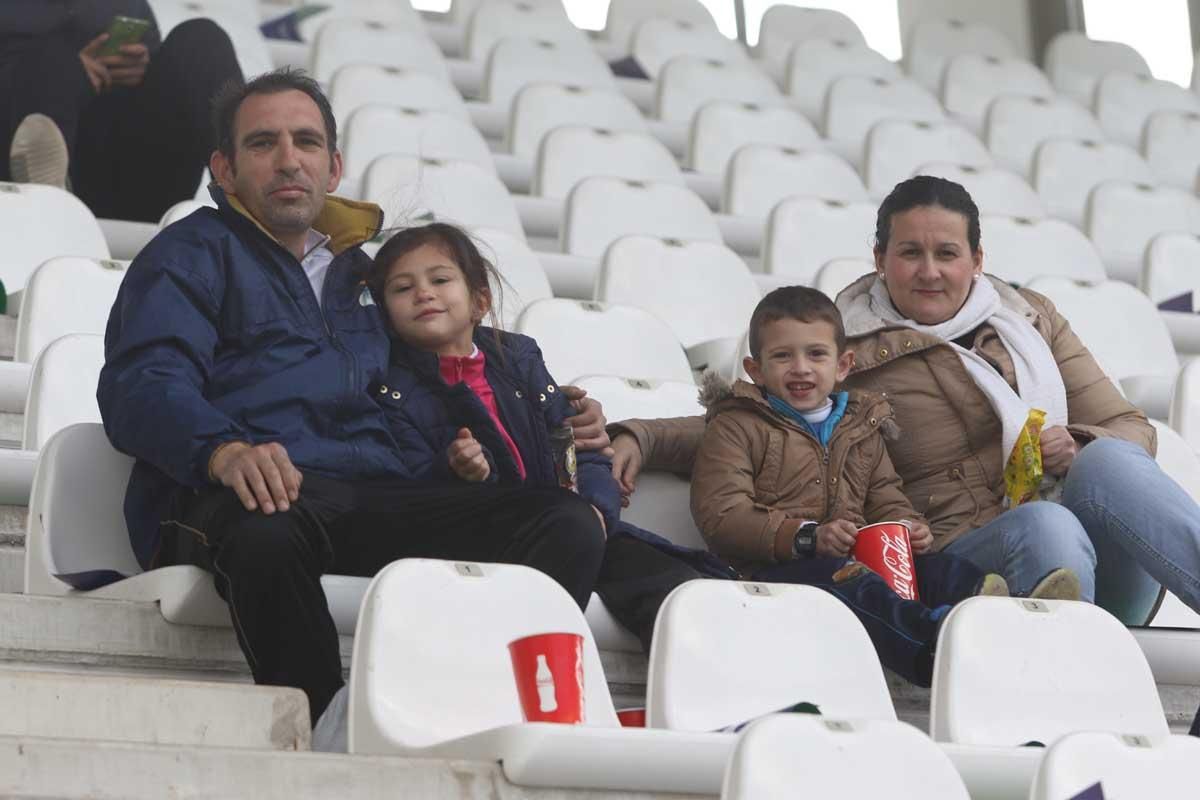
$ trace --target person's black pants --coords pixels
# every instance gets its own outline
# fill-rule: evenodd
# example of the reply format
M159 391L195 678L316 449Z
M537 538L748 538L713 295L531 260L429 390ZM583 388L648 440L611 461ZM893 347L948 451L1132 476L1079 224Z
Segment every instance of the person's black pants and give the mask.
M62 36L9 37L0 42L0 167L0 179L10 180L8 158L13 133L25 115L41 112L53 119L62 131L69 149L72 189L97 217L157 222L171 205L194 196L216 143L212 119L212 99L226 82L242 78L228 35L210 19L194 19L176 26L153 54L141 85L131 88L118 88L96 95L78 57L79 46Z
M358 486L306 474L299 499L286 513L247 512L231 489L179 490L170 522L165 520L155 566L197 564L213 572L217 591L228 602L235 631L256 683L297 687L307 692L313 725L343 682L338 637L319 579L325 573L370 577L395 559L415 557L521 564L543 571L563 586L582 610L587 605L604 557L604 535L597 516L587 502L564 489L393 483Z

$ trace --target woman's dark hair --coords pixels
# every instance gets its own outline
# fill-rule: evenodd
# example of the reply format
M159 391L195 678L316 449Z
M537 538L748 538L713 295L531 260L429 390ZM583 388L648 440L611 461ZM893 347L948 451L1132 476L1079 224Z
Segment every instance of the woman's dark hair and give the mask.
M967 237L972 253L979 252L981 233L978 207L964 187L953 181L929 175L918 175L899 183L883 201L878 210L875 237L875 250L881 252L886 250L890 235L890 226L893 215L920 207L937 206L963 215L967 221Z
M457 226L439 222L402 229L389 238L377 253L366 282L380 304L384 301L384 285L391 267L401 258L424 245L433 245L456 263L462 271L472 300L486 294L491 302L490 314L494 327L499 303L501 278L497 269L481 252L469 234Z

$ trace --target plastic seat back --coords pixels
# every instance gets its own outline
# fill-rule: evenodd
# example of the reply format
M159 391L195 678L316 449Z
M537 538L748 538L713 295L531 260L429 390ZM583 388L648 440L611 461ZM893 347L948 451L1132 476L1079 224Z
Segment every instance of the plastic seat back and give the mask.
M101 334L68 334L54 340L42 350L33 365L24 417L23 450L37 450L55 433L70 425L87 422L96 423L102 422L96 397L100 371L104 363L104 340Z
M913 175L919 166L934 160L943 159L976 167L991 166L991 155L981 142L965 128L953 123L933 123L922 121L886 120L874 124L867 136L865 150L865 173L867 186L872 195L879 198L887 196L897 184Z
M108 245L96 219L84 204L70 193L50 186L31 184L0 183L0 232L4 233L5 247L0 262L0 280L8 294L22 290L35 270L47 260L61 256L75 256L96 259L110 259Z
M1158 740L1117 732L1078 732L1065 736L1048 749L1040 763L1030 795L1030 800L1069 800L1100 783L1105 797L1184 797L1195 789L1195 765L1200 759L1200 740L1190 736L1174 735Z
M568 383L582 375L606 375L687 382L692 380L691 370L682 348L669 327L663 322L642 309L633 307L555 298L535 302L524 310L517 322L516 332L533 337L538 341L548 368L558 381Z
M814 41L834 41L857 47L865 47L866 43L862 32L849 16L836 10L789 6L785 4L773 4L767 8L761 19L759 40L757 47L758 53L765 61L778 67L785 66L796 44Z
M506 149L515 155L533 160L543 139L549 131L564 125L579 125L616 131L646 132L645 120L636 106L624 95L616 91L600 88L549 83L537 83L523 87L514 99L506 133Z
M793 108L782 106L767 106L726 101L716 101L705 105L697 112L691 125L688 149L688 165L696 172L724 176L730 162L737 151L747 144L763 144L795 148L820 147L820 138L812 124Z
M611 243L625 235L642 234L682 240L723 241L720 230L713 215L701 198L686 188L669 184L604 177L592 177L578 183L568 197L562 231L563 251L571 254L600 258Z
M160 230L190 215L201 208L208 207L215 207L212 201L202 202L198 200L183 200L172 205L163 215L158 224Z
M1083 228L1088 199L1092 190L1101 183L1112 180L1148 184L1156 183L1149 167L1135 150L1120 144L1087 140L1055 139L1041 143L1036 153L1033 184L1045 203L1049 213Z
M1136 640L1114 616L1096 606L1080 602L974 597L957 604L942 622L934 666L930 729L934 740L981 746L1018 746L1034 740L1049 746L1069 732L1092 729L1139 734L1159 738L1170 733L1152 673Z
M562 5L558 3L529 3L522 0L489 0L477 8L472 15L466 30L465 58L469 61L484 62L494 46L503 38L518 37L537 40L558 42L570 47L586 47L590 46L585 34L570 22Z
M548 278L537 255L524 240L502 230L487 228L475 228L471 232L484 256L495 266L500 276L500 286L492 286L494 310L500 327L505 330L511 329L525 307L539 300L550 298L553 294Z
M1200 234L1200 201L1192 192L1179 189L1121 182L1109 182L1097 186L1090 194L1085 230L1104 260L1109 277L1135 284L1139 281L1147 250L1152 240L1159 234L1173 232Z
M21 313L17 320L14 362L32 363L42 349L59 337L73 333L104 334L109 315L129 262L119 261L64 257L50 259L34 271L23 293Z
M674 156L658 139L647 133L603 129L569 125L554 129L543 137L535 165L532 194L552 198L565 198L579 182L589 177L602 176L686 186L683 175Z
M848 780L856 797L886 797L898 800L968 800L969 794L952 761L927 735L907 723L888 720L847 720L798 714L776 714L751 724L742 734L728 766L721 795L721 800L788 800L797 797L797 787L803 787L803 797L844 797Z
M830 261L820 267L812 283L813 287L817 289L833 299L843 290L864 276L875 274L875 266L873 262L865 259L839 258Z
M640 307L667 323L685 349L709 340L741 337L760 298L758 286L745 264L732 250L719 242L671 240L647 236L628 236L615 241L607 250L598 274L594 296L599 301Z
M408 26L351 18L333 18L319 27L312 48L312 77L323 83L329 81L340 68L349 64L371 64L395 67L421 72L450 84L450 76L440 49L422 30L415 30Z
M981 219L981 231L985 243L984 270L1010 283L1023 286L1040 277L1054 276L1091 284L1106 281L1104 265L1094 245L1079 229L1061 220L1048 218L1038 219L989 215Z
M652 18L644 20L637 25L632 40L632 56L651 79L656 79L669 60L677 56L686 55L720 60L729 63L751 63L749 58L738 42L728 38L710 26L666 18Z
M821 121L827 91L834 80L847 75L891 80L903 78L900 67L863 43L859 40L815 38L797 42L792 47L787 62L784 85L789 96L799 109L811 120ZM769 39L765 27L759 45ZM812 9L793 9L802 12ZM783 6L775 6L769 12Z
M805 150L767 145L745 145L734 155L726 176L723 206L726 213L765 219L782 200L799 195L807 195L845 202L868 201L868 192L855 168L835 154L821 150Z
M995 99L990 105L985 126L985 140L997 162L1031 179L1034 173L1035 154L1040 143L1053 138L1067 138L1092 141L1103 141L1106 137L1098 122L1085 107L1067 98L1055 98L1004 96Z
M824 111L824 130L826 137L853 148L861 148L872 126L883 120L893 119L928 122L941 122L946 117L937 99L920 85L908 79L867 78L847 75L831 83L827 93Z
M698 400L698 386L692 381L673 381L649 380L602 375L585 375L575 381L575 385L587 390L590 396L603 399L606 417L613 420L640 419L654 419L701 415L705 412Z
M657 18L688 22L695 26L715 30L717 26L711 14L705 6L697 0L611 0L608 6L605 28L606 39L626 53L632 52L633 37L638 25L646 19Z
M493 46L485 67L482 98L493 106L507 111L518 92L526 86L537 83L556 82L577 86L617 91L611 70L591 47L577 47L551 40L509 37L500 41Z
M1193 299L1185 309L1190 311L1195 308L1196 299L1200 299L1200 272L1195 268L1200 261L1200 236L1183 233L1164 233L1154 238L1146 250L1144 263L1138 287L1157 305L1171 299L1181 299L1188 293L1192 293Z
M426 72L394 66L371 64L348 64L337 69L330 82L328 93L335 116L340 126L344 126L353 112L365 105L389 105L444 113L466 122L470 122L470 116L462 97L454 86Z
M1159 111L1150 115L1145 125L1142 146L1143 155L1159 180L1166 184L1189 190L1195 190L1200 169L1200 113L1192 112Z
M989 106L996 98L1006 95L1052 98L1057 94L1046 76L1032 64L1019 58L1004 58L975 54L962 54L952 58L946 65L940 95L948 113L964 121L974 131L982 131Z
M1005 168L939 162L922 165L914 174L936 175L964 185L979 209L981 214L1039 219L1047 216L1046 208L1040 197L1022 176Z
M362 106L350 116L345 126L342 146L345 176L352 180L360 180L373 160L383 155L398 154L434 159L469 162L495 175L495 167L489 147L481 134L471 123L442 112L380 105Z
M1083 33L1076 31L1065 31L1056 35L1047 46L1044 55L1044 68L1051 81L1058 90L1086 106L1092 106L1096 85L1102 77L1111 72L1120 71L1151 77L1152 73L1147 63L1135 49L1123 43L1090 39Z
M670 60L663 68L657 81L656 102L657 117L662 121L690 124L696 112L709 101L725 100L766 105L782 105L785 99L775 83L753 65L743 60L724 61L681 54Z
M597 649L583 615L568 594L547 575L525 566L405 559L385 567L371 583L363 602L354 642L349 691L348 750L354 754L404 754L505 725L523 722L507 644L523 636L551 632L577 633L583 638L583 678L586 724L613 728L618 724Z
M1141 145L1144 127L1151 114L1160 111L1200 112L1200 99L1193 92L1169 81L1156 80L1145 75L1123 72L1112 72L1102 77L1097 85L1094 106L1098 120L1112 139L1136 148Z
M829 261L840 258L871 259L877 209L870 203L852 203L808 197L795 197L779 203L770 215L764 248L764 268L768 274L793 276L798 283L809 284L821 266Z
M647 692L647 725L689 731L717 730L803 702L815 704L823 715L841 718L897 719L883 672L866 632L850 610L833 595L809 586L700 580L688 582L675 589L664 602L657 617L650 656Z
M1006 36L990 26L953 19L930 19L914 24L910 30L904 50L907 71L912 78L931 91L940 91L948 63L954 58L963 54L996 59L1011 59L1017 56L1017 49Z
M497 177L474 164L458 161L447 161L402 155L383 155L371 162L364 176L361 193L363 198L380 205L390 226L405 226L435 219L469 227L488 227L497 228L524 239L524 232L517 211L507 190Z

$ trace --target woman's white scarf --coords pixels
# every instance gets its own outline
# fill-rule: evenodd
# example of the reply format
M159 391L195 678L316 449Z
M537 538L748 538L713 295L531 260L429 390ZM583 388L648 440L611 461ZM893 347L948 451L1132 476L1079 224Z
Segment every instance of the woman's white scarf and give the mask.
M878 317L888 324L901 325L943 340L959 355L968 374L987 398L1002 425L1005 462L1010 456L1031 409L1041 409L1046 415L1044 427L1068 425L1068 414L1065 388L1059 368L1046 341L1021 313L1005 307L990 280L985 277L975 282L965 304L950 320L934 325L923 325L902 316L893 305L884 282L876 278L870 289L869 306ZM977 353L955 344L954 340L972 332L985 323L992 326L1012 359L1018 390L1014 391L996 369Z

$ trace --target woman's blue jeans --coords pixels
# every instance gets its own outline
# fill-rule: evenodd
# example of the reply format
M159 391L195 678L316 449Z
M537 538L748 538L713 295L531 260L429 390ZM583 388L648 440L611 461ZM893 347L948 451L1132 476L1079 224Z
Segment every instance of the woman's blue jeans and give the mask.
M1161 584L1191 608L1200 611L1200 509L1187 492L1171 479L1141 447L1122 440L1107 438L1093 441L1081 449L1067 475L1061 503L1031 502L1010 510L947 546L946 551L969 559L985 571L1002 573L1014 591L1027 592L1046 572L1059 567L1071 568L1080 578L1083 599L1100 605L1126 624L1144 625L1155 603Z

